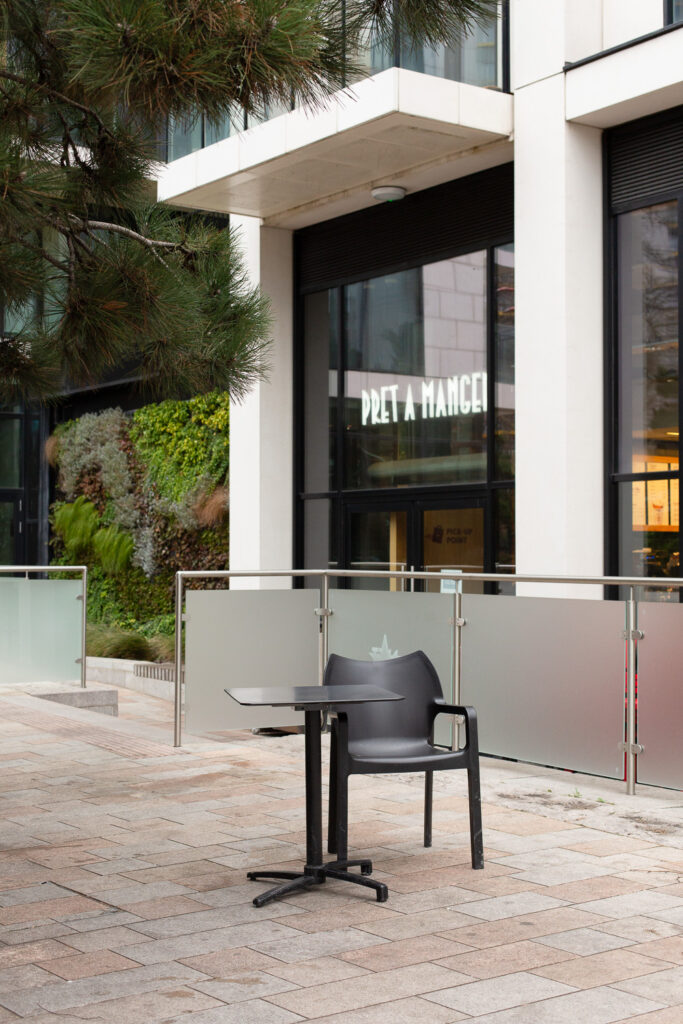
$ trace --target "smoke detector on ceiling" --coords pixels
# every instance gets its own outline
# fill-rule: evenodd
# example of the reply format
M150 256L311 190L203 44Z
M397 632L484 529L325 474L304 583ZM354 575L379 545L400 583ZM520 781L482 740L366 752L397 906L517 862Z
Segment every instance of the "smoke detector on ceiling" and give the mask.
M404 198L407 190L401 186L395 185L379 185L372 188L371 193L374 200L381 202L392 202L400 200Z

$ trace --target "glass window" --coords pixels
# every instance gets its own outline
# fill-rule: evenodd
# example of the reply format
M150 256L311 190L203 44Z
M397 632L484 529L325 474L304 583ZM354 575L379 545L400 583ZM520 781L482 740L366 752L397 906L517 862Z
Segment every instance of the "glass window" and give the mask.
M486 88L500 88L498 47L500 38L497 21L493 20L484 25L476 26L456 47L448 47L442 44L436 47L401 48L400 67L455 81Z
M194 119L187 118L170 122L168 133L168 160L171 161L187 155L203 147L202 128L202 116L195 116Z
M344 487L359 488L486 480L487 347L486 342L486 252L479 252L352 285L346 289L345 320Z
M332 501L326 499L311 499L304 502L304 535L305 539L304 554L304 568L327 568L338 568L337 557L335 547L335 536ZM319 585L316 580L305 585Z
M679 504L679 483L677 477L668 479L646 479L618 484L619 550L619 573L628 576L669 576L676 577L680 575ZM648 598L658 600L676 599L677 595L660 588L652 588L648 593Z
M668 202L621 215L618 219L618 316L620 373L618 471L623 472L659 472L677 468L679 447L678 384L678 211L676 202Z
M494 252L495 330L495 479L509 480L514 478L515 462L515 302L514 279L514 245L498 247Z
M672 0L671 7L672 8L671 15L671 19L672 23L683 22L683 0Z
M307 296L304 301L305 358L304 377L305 437L306 463L304 477L304 488L309 493L323 492L336 488L336 450L337 442L339 289L332 289Z
M21 435L22 419L13 417L1 417L0 422L0 487L9 488L19 488L21 484Z
M382 509L351 512L349 518L348 545L349 549L348 568L360 571L404 571L407 567L407 530L408 512L403 509ZM351 589L376 589L399 590L404 586L400 581L379 581L375 579L361 577L347 580L347 586Z
M231 133L235 131L230 119L226 117L219 122L211 122L204 117L204 145L208 146L229 137Z

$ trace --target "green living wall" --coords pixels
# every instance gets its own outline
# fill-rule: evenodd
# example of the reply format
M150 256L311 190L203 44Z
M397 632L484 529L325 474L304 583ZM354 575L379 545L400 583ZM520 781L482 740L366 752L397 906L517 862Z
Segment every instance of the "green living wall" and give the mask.
M174 573L179 569L224 569L228 567L228 536L229 399L226 394L214 393L183 401L168 401L143 407L130 416L115 408L60 424L48 443L48 456L58 472L58 497L52 507L54 563L86 563L89 568L88 609L88 654L164 660L172 658L174 621Z

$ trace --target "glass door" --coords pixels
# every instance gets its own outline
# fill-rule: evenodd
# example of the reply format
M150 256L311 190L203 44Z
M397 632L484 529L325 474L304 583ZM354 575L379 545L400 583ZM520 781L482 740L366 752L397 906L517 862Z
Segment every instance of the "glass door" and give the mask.
M413 586L400 580L385 582L371 578L348 579L347 587L351 589L426 590L432 592L452 592L455 588L455 582L438 577L446 571L482 572L487 564L486 557L487 516L484 500L472 499L456 503L430 502L416 499L399 503L382 503L373 501L349 504L346 509L344 546L346 568L360 570L399 571L408 569L425 570L435 573L435 579L424 586L417 580ZM470 584L466 589L471 592L484 593L483 584Z
M408 537L409 511L407 507L368 506L348 506L346 520L346 568L359 570L400 571L410 568L408 557L409 541ZM398 590L407 589L402 580L393 580L386 582L370 578L364 579L347 579L347 588L377 590L377 589Z
M441 507L422 507L418 509L420 520L419 540L421 545L418 562L426 571L442 574L447 571L466 572L483 572L485 568L486 510L483 503L474 501L453 506ZM426 584L425 589L431 592L448 592L456 589L453 580L436 579ZM484 593L484 584L467 584L467 592Z

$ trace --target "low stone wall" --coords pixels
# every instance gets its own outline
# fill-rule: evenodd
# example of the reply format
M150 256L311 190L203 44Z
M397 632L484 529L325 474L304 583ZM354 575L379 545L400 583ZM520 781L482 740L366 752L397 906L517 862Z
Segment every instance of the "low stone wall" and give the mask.
M130 660L106 658L86 657L86 680L129 689L168 701L173 701L175 686L173 680L156 678L152 677L159 674L159 667L154 663L142 663ZM148 668L148 673L136 675L135 666L143 666L143 671Z
M43 692L35 694L42 699L103 714L118 716L118 690L98 690L87 689L61 690L53 692Z

